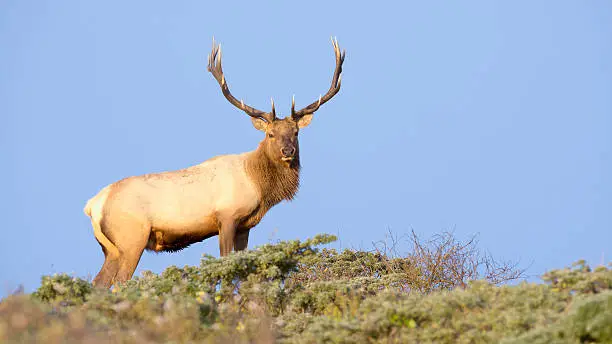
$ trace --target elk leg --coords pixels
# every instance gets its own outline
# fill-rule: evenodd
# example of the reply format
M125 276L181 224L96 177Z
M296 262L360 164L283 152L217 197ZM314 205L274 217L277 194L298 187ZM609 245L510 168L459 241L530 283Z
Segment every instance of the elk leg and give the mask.
M239 231L235 234L234 241L234 249L237 251L241 251L246 249L248 244L249 231L251 231L248 229L244 229Z
M123 228L123 233L128 233L119 241L125 244L118 247L120 252L119 269L113 282L114 284L123 283L131 279L144 251L151 233L151 227L148 225L135 225Z
M91 283L96 287L107 289L112 285L112 282L119 269L119 252L117 248L103 233L101 223L92 219L92 225L94 229L94 234L103 251L105 258L104 262L99 272Z
M113 280L117 273L119 268L119 262L118 257L113 257L112 258L110 254L105 256L105 260L100 271L94 279L92 283L97 288L109 289L111 285Z
M221 227L219 232L219 236L220 256L227 256L231 252L234 247L234 239L236 232L236 227L234 221L230 220L221 222Z
M142 254L145 248L143 247L139 249L132 249L131 251L125 252L122 254L119 265L119 269L117 273L115 278L114 283L123 283L131 279L136 268L140 260Z

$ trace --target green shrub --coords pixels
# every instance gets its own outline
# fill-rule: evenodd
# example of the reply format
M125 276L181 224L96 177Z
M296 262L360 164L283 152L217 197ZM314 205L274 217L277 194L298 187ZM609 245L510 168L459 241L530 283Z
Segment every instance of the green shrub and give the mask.
M45 302L60 301L66 304L74 305L83 303L92 290L92 285L88 282L79 278L73 277L66 274L56 274L52 276L42 276L41 286L32 294L33 297Z
M303 241L280 242L237 253L218 259L204 256L199 266L169 267L159 275L147 272L109 291L94 289L87 281L63 274L43 277L41 285L32 295L12 295L0 301L0 342L34 342L57 343L69 342L174 343L390 343L420 342L425 343L612 343L612 270L602 267L592 270L582 261L571 268L549 271L543 277L544 283L522 283L510 286L502 282L520 278L522 271L509 263L498 264L489 256L480 254L473 241L459 242L448 233L424 243L412 233L412 251L404 255L397 254L392 245L370 251L320 249L316 247L332 242L336 237L323 235Z
M607 267L603 266L599 266L593 272L584 260L580 260L570 267L562 269L549 271L542 276L543 280L548 283L556 290L576 292L584 294L598 293L604 290L612 289L612 275Z

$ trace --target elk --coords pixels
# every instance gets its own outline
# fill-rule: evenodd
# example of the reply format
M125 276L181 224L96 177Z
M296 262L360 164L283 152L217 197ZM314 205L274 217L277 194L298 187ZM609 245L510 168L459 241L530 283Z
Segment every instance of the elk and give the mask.
M332 39L336 64L329 90L317 100L299 111L295 111L295 98L292 99L291 116L277 119L273 99L271 112L263 112L248 105L231 94L221 66L221 47L213 40L212 51L208 57L208 69L220 86L223 94L230 103L250 116L254 127L266 134L254 151L238 154L216 156L200 164L179 170L128 177L107 186L87 202L84 212L90 217L95 237L100 245L105 256L104 262L93 282L94 286L107 289L112 285L130 280L145 250L174 252L218 234L220 255L225 257L233 250L243 250L247 248L250 229L257 225L269 209L283 200L292 200L299 188L300 162L298 136L299 130L309 125L315 112L340 91L342 66L346 51L341 52L337 40Z

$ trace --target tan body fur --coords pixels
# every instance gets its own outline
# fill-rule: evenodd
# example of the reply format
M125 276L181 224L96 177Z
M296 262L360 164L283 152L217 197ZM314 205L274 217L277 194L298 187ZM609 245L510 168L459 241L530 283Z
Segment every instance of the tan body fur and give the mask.
M92 216L92 220L101 222L104 218L105 225L112 226L113 216L119 217L119 222L132 219L150 228L151 234L146 248L155 251L168 251L179 250L187 246L193 238L199 237L203 238L218 234L219 218L236 218L240 223L248 218L258 206L258 192L253 181L247 176L245 165L247 154L221 156L192 167L177 171L126 178L105 188L89 202L85 212ZM108 238L112 241L123 241L119 234L110 234ZM135 233L121 233L122 236L135 235ZM158 233L163 235L152 235Z
M84 211L91 218L94 234L106 253L107 258L101 272L108 266L118 268L115 280L124 281L131 278L144 249L156 251L177 251L191 244L222 233L220 239L220 249L222 256L227 254L233 249L242 250L247 247L249 230L257 224L271 207L284 199L291 199L297 191L299 182L299 163L292 167L288 166L278 178L286 180L284 188L277 190L265 189L266 178L275 174L270 171L262 175L257 168L262 163L256 160L266 156L257 150L252 152L235 155L218 156L202 163L182 170L130 177L109 185L88 201Z

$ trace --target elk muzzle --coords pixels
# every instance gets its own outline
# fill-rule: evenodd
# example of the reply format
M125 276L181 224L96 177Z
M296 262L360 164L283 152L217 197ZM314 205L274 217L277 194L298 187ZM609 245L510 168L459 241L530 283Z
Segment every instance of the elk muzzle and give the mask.
M288 145L281 148L282 160L285 161L289 161L293 160L296 152L296 148L292 145Z

